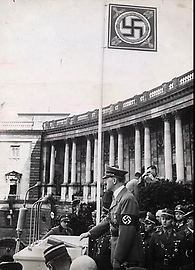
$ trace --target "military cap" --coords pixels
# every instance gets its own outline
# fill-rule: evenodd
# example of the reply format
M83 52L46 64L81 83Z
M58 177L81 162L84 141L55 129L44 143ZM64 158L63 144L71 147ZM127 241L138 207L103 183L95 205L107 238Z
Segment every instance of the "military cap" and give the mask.
M150 222L151 223L156 224L156 220L154 216L151 212L147 212L146 217L144 221L145 222Z
M182 205L178 205L176 206L174 211L177 212L181 212L179 213L185 214L185 209Z
M45 264L47 265L47 263L62 256L63 256L63 258L71 259L70 258L70 257L66 248L65 244L62 242L60 242L60 243L53 245L47 248L43 251L45 260Z
M158 209L160 210L157 210L156 215L155 213L156 217L160 217L162 213L162 209Z
M74 206L79 205L80 201L80 199L74 199L72 202L73 207Z
M68 214L65 214L60 217L60 222L64 221L69 222L70 220L70 218Z
M194 215L194 211L193 210L188 212L184 215L184 219L185 217L186 219L190 217L193 217Z
M104 174L103 179L105 179L111 177L117 177L123 179L124 177L128 172L124 170L122 170L113 166L111 167L107 165L106 164L105 176Z
M18 262L1 262L0 265L0 270L22 270L23 268L22 264Z
M174 212L172 210L165 208L166 209L162 209L162 213L161 216L167 216L173 218L174 218Z

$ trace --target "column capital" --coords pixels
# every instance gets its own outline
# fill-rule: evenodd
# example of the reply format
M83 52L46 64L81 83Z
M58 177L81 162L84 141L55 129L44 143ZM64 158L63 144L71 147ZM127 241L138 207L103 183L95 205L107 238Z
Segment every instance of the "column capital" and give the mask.
M96 132L92 132L92 134L91 134L95 140L96 139L98 138L98 133Z
M92 136L91 134L87 134L86 136L85 134L85 138L88 140L90 140Z
M177 110L173 111L172 113L176 120L180 120L181 118L181 113Z
M144 128L147 127L149 128L151 125L148 120L144 120L141 122Z
M114 135L116 131L116 129L113 129L108 131L109 135Z
M141 127L141 123L139 122L135 123L133 125L135 129L139 129Z
M65 143L69 144L71 141L71 139L69 138L65 138L64 141Z
M117 134L122 134L123 132L122 133L122 128L116 128Z
M161 117L163 120L164 121L169 121L171 117L170 114L164 113L166 114L161 115Z

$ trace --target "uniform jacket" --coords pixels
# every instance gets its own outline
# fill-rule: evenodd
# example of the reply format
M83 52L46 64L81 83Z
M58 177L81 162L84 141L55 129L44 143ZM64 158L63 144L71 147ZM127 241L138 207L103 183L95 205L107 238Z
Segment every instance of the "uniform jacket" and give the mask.
M139 208L138 203L134 195L130 192L124 187L119 193L116 198L112 203L107 216L96 226L90 230L91 236L97 238L109 230L111 234L111 261L117 260L121 263L128 262L139 262L143 260L143 249L141 237L138 224L139 218Z
M182 233L182 235L184 235L184 241L183 247L184 245L183 252L183 263L185 266L190 265L192 266L194 262L194 233L188 229L188 226Z
M148 269L151 270L173 270L177 269L178 270L182 265L183 236L177 232L173 229L171 234L168 239L164 231L162 229L157 232L154 232L151 238L149 246L148 255Z
M187 224L183 221L179 223L176 223L175 227L176 225L175 229L180 233L186 229L187 225Z

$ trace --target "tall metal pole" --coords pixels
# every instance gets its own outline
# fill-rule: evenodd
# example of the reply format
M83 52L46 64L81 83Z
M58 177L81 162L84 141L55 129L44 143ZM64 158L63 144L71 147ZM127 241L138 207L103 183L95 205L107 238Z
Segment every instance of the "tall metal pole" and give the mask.
M96 219L96 223L97 225L100 221L100 214L101 210L100 205L100 199L101 179L102 174L101 176L102 154L102 110L103 100L104 80L104 51L105 47L104 47L105 27L105 12L106 0L103 0L103 21L102 28L103 26L102 33L102 52L101 71L101 76L100 95L99 113L98 118L98 160L97 179L97 204L96 208L97 212Z

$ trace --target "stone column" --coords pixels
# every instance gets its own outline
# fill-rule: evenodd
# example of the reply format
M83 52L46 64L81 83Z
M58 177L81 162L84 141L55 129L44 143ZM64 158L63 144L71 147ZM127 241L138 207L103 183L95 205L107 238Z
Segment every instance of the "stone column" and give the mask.
M177 182L181 182L184 181L184 155L183 140L182 127L181 123L181 119L179 113L176 112L175 115L175 136L176 154L176 166L177 178Z
M164 123L164 148L165 166L165 179L170 179L168 180L172 181L172 154L171 139L171 135L170 122L167 114L162 116Z
M69 198L70 202L72 200L72 196L74 191L74 185L76 182L76 141L74 138L72 141L72 150L71 157L72 155L71 171L71 185L69 187Z
M50 165L50 169L49 184L47 186L47 194L52 194L50 193L54 192L55 188L54 187L54 181L55 165L55 148L54 143L51 144Z
M149 125L146 121L142 124L144 124L144 163L145 169L151 165L151 149L150 132Z
M93 182L91 186L92 187L91 189L91 193L92 201L96 201L96 196L97 192L96 187L97 189L97 174L98 158L98 143L97 134L95 134L94 137L94 163L93 178Z
M63 183L61 187L61 200L65 201L64 200L66 199L66 195L68 191L67 188L68 190L68 184L69 168L69 145L68 140L65 141L64 158L64 179Z
M120 169L123 169L124 165L123 167L123 137L122 130L120 129L117 130L118 134L118 165Z
M91 141L89 136L87 136L87 140L86 157L86 183L84 184L83 191L83 198L86 203L88 201L89 187L89 186L91 182Z
M109 132L110 136L110 144L109 159L109 166L114 166L115 158L115 153L114 149L115 151L114 146L115 146L114 143L114 133L112 130Z
M135 125L135 172L141 172L141 145L140 130L138 125Z

